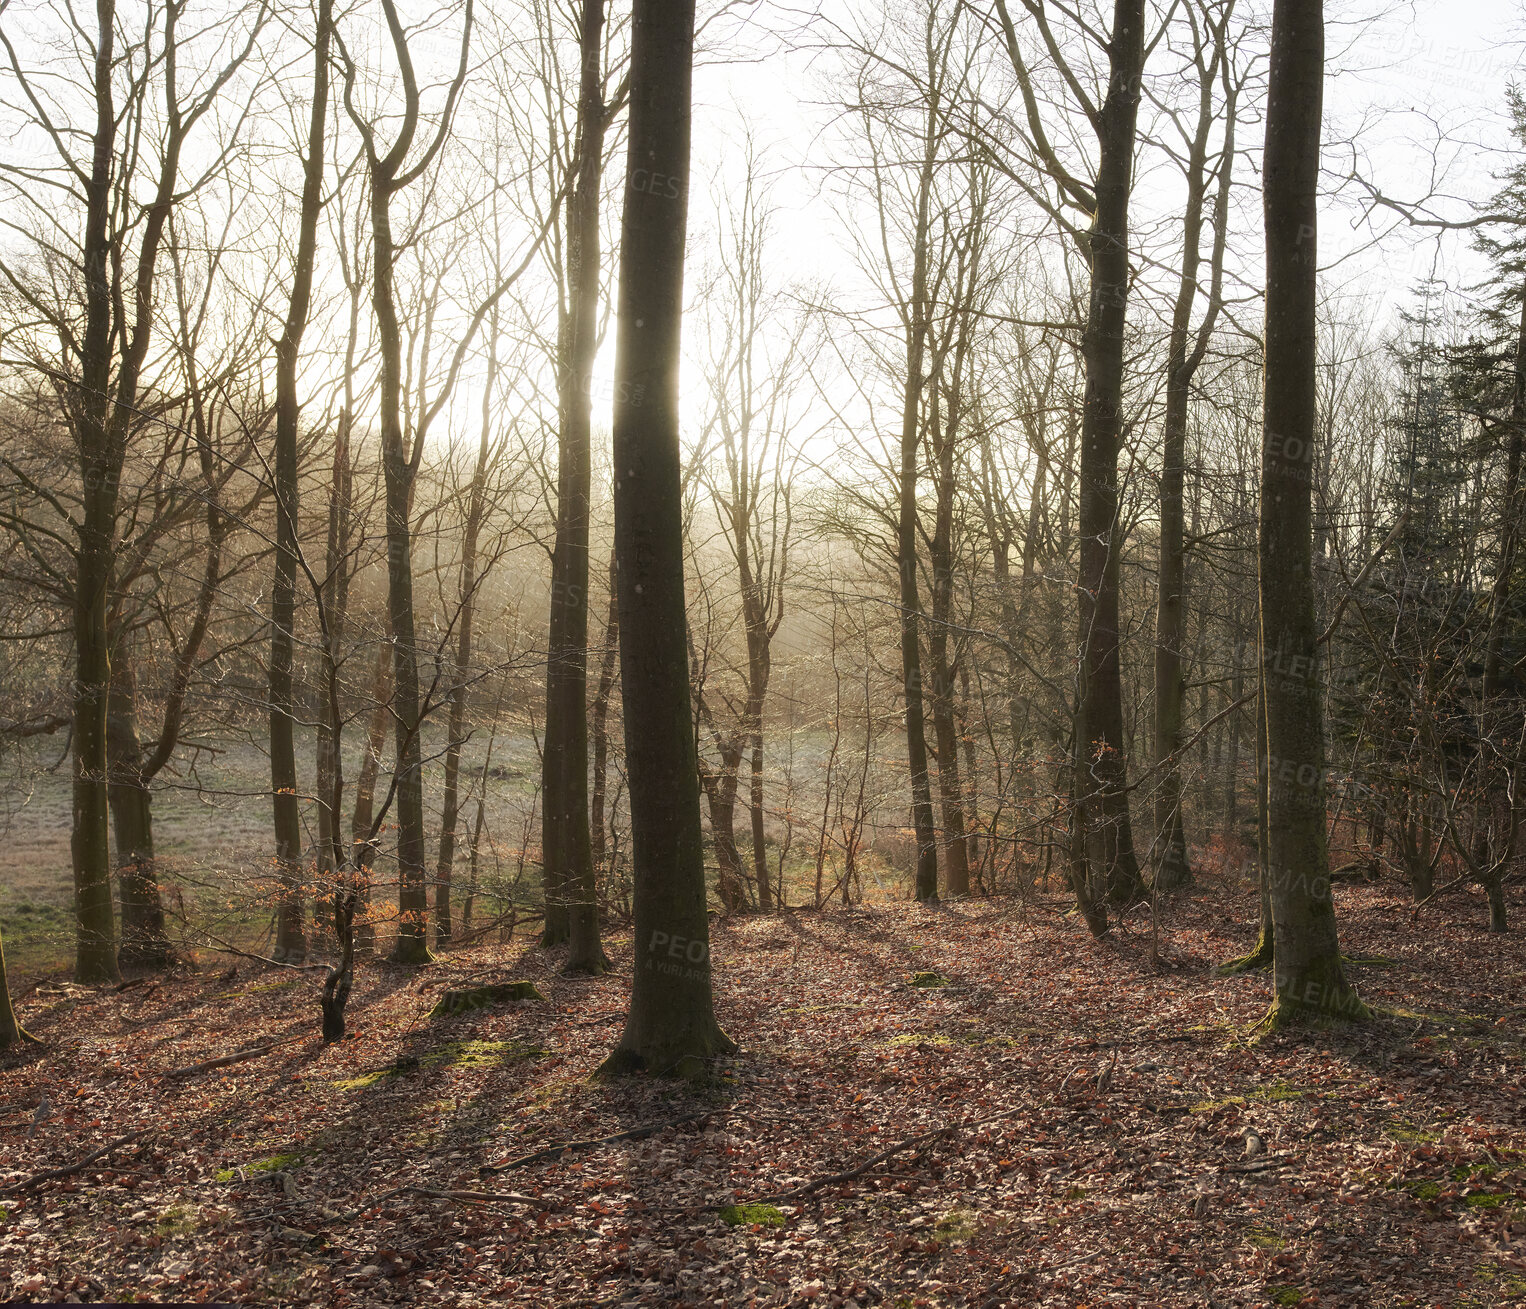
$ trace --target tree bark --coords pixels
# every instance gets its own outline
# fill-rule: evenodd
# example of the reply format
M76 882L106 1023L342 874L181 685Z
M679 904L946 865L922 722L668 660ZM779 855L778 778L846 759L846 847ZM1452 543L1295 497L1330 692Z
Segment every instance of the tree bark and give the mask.
M479 582L477 566L478 543L487 503L487 475L492 456L491 421L492 380L483 392L478 447L463 530L461 570L457 617L458 626L454 676L451 692L444 770L441 826L435 884L435 930L437 944L449 943L453 934L451 888L460 805L459 782L471 665L475 600ZM498 311L493 309L487 364L487 378L494 379L497 373Z
M1236 98L1230 96L1224 110L1225 131L1220 155L1208 307L1194 340L1190 327L1202 258L1202 230L1209 175L1207 159L1210 133L1216 118L1212 94L1221 63L1229 57L1222 29L1216 32L1205 15L1206 35L1214 44L1210 59L1204 60L1203 38L1194 22L1200 110L1186 165L1187 196L1184 210L1182 260L1168 349L1162 460L1158 594L1156 615L1154 761L1158 774L1155 793L1156 842L1160 852L1156 884L1162 890L1174 889L1192 882L1184 829L1179 755L1183 740L1184 666L1187 584L1183 513L1187 423L1193 380L1203 359L1218 315L1235 141Z
M603 0L583 0L580 37L581 58L576 182L567 204L568 248L568 308L562 319L559 352L560 429L557 527L552 566L543 762L543 860L547 888L544 944L566 938L570 946L565 972L598 974L609 969L599 934L597 891L589 825L587 667L590 496L591 492L591 376L597 349L600 276L599 208L607 110L602 98Z
M115 859L122 919L118 961L121 968L164 968L172 961L156 874L150 790L143 771L144 751L136 730L135 679L124 633L118 640L112 659L112 675L107 714L108 798L115 838Z
M1312 552L1312 471L1316 415L1317 197L1324 53L1323 0L1276 0L1273 14L1264 157L1264 203L1267 272L1262 463L1259 545L1262 656L1268 769L1269 885L1275 936L1273 1021L1280 1024L1313 1013L1355 1018L1367 1012L1342 974L1326 844L1325 762Z
M112 0L99 0L94 85L97 118L91 172L85 184L86 216L83 244L85 319L81 356L81 384L74 405L73 424L80 449L83 490L73 594L74 677L71 850L76 912L76 980L84 985L117 980L109 848L107 718L110 676L107 613L116 512L124 454L125 429L110 417L112 294L108 227L116 124L112 82L116 10Z
M607 872L606 804L608 763L608 715L616 681L619 633L616 559L612 551L609 565L608 604L599 679L590 712L592 745L592 788L590 798L590 849L596 874Z
M15 1012L9 992L3 944L3 939L0 939L0 1052L4 1051L17 1042L40 1044L21 1024Z
M696 748L687 651L678 389L688 188L694 9L692 0L634 0L626 188L620 255L613 454L622 683L634 861L634 973L630 1007L620 1043L600 1070L608 1076L639 1069L662 1075L701 1076L711 1055L735 1051L714 1017Z
M1122 541L1118 520L1118 459L1120 450L1124 340L1129 279L1128 220L1142 65L1146 5L1142 0L1115 0L1109 55L1109 84L1096 127L1099 145L1095 215L1087 242L1092 281L1082 351L1086 375L1079 476L1080 575L1078 588L1080 664L1074 747L1082 839L1072 847L1086 864L1073 874L1121 905L1137 899L1143 888L1133 840L1128 798L1121 687L1119 576Z
M271 648L268 681L271 778L277 870L280 884L274 957L282 962L300 962L306 958L302 885L302 839L294 732L293 680L295 637L295 589L298 566L299 459L298 430L300 416L297 377L300 349L309 316L325 162L332 0L319 0L314 45L314 74L299 215L298 240L287 316L276 349L276 427L274 469L275 521L275 570L271 596Z
M926 148L918 179L910 301L904 312L905 362L900 448L897 548L904 711L912 801L912 821L917 850L914 887L917 900L930 903L938 899L937 845L928 766L920 643L921 609L917 572L918 503L917 492L921 438L921 415L929 315L929 230L936 155L937 107L929 105Z

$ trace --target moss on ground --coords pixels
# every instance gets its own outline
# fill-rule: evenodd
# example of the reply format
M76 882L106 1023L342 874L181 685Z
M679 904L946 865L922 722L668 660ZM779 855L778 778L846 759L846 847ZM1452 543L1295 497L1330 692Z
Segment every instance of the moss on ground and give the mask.
M726 1206L720 1210L720 1216L725 1223L734 1226L748 1225L752 1226L783 1227L785 1220L783 1213L774 1205L763 1203L749 1203L745 1204Z

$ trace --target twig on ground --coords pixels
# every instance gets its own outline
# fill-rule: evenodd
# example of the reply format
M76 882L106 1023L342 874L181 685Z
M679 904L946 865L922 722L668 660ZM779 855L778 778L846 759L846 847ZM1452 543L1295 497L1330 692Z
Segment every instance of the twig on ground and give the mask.
M143 1129L108 1143L70 1165L42 1171L0 1189L0 1194L10 1194L43 1182L69 1176L82 1171L95 1161L125 1146L150 1135L153 1129Z
M306 1038L297 1036L246 1049L229 1055L198 1063L169 1070L161 1075L166 1078L177 1078L190 1076L203 1071L209 1071L259 1057L269 1053L278 1048L301 1041Z

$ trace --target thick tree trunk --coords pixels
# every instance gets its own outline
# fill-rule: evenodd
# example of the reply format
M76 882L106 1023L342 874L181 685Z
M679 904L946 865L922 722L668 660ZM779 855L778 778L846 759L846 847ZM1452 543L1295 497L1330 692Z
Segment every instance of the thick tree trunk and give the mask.
M736 1050L714 1019L697 758L687 652L678 390L688 189L694 7L691 0L635 0L632 22L631 86L626 183L620 258L613 457L622 682L634 860L634 968L630 1007L621 1042L600 1070L607 1076L640 1069L662 1075L699 1076L711 1056Z
M591 375L597 350L600 273L599 208L607 110L602 99L603 0L583 0L580 37L581 59L576 183L567 205L568 267L568 308L561 325L558 514L552 569L543 763L543 849L547 910L543 941L549 944L564 936L570 943L566 972L599 974L609 969L599 934L597 892L589 824L587 674L590 491L591 487Z
M1122 538L1118 521L1118 481L1126 304L1129 283L1128 216L1143 54L1144 0L1115 0L1109 58L1109 89L1100 111L1096 211L1088 239L1091 280L1088 314L1082 345L1086 379L1081 438L1079 503L1080 573L1078 589L1081 660L1074 746L1083 839L1076 847L1088 866L1074 878L1104 890L1115 903L1126 904L1138 898L1143 888L1132 835L1124 747L1120 648L1119 575Z
M1259 546L1262 651L1268 769L1270 899L1275 928L1275 1023L1313 1013L1355 1018L1367 1013L1342 973L1326 846L1325 763L1312 553L1312 471L1316 413L1317 202L1324 50L1323 0L1276 0L1273 16L1264 159L1264 201L1267 265L1262 471Z
M118 961L122 968L166 968L172 961L155 866L151 805L151 793L143 771L144 752L136 730L135 680L128 652L120 639L112 661L111 691L108 700L107 733L109 773L108 796L115 838L115 859L122 919Z
M269 732L275 844L280 885L274 958L299 963L306 957L302 884L303 848L295 749L293 686L299 497L298 428L300 417L297 374L301 344L309 316L325 160L332 0L319 0L314 45L314 73L296 255L287 317L276 350L276 428L274 470L275 526L275 571L271 597L271 646L269 672Z
M115 4L101 0L94 72L97 116L91 174L86 185L86 217L83 247L86 313L81 358L81 385L74 401L74 424L80 448L83 491L73 598L75 669L72 703L73 728L71 853L76 911L76 980L85 985L118 979L113 941L115 925L111 893L106 722L110 679L107 604L112 572L113 541L125 436L110 419L112 293L108 225L116 124L112 89Z

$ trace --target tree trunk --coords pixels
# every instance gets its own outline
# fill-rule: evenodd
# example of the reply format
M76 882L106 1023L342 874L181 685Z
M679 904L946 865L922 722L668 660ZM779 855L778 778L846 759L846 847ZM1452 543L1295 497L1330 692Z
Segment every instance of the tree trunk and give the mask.
M107 736L109 770L108 797L115 837L115 858L122 918L118 963L122 968L166 968L172 961L155 867L150 790L143 772L144 752L136 730L135 679L124 636L118 642L112 662L111 691L108 699Z
M420 964L428 961L428 911L425 859L419 669L413 591L411 505L416 466L405 441L401 411L401 335L395 309L393 273L396 253L390 226L390 181L381 185L373 178L372 197L373 273L373 308L377 322L380 362L380 421L385 491L385 520L388 565L387 602L393 661L391 696L395 749L395 794L398 877L398 927L392 958L397 963Z
M591 376L597 351L600 274L599 207L607 109L602 99L603 0L583 0L580 37L581 58L576 183L567 205L568 247L568 309L562 320L559 353L560 431L557 530L552 565L543 764L543 848L547 909L543 941L549 944L564 936L570 943L565 972L598 974L609 969L599 934L597 891L589 826L587 672L590 495L591 491Z
M715 849L718 866L717 890L726 914L738 914L746 908L742 858L736 842L734 814L740 752L723 763L723 771L718 774L703 769L701 773L701 781L708 802L712 843Z
M1270 967L1274 960L1275 929L1271 901L1269 813L1268 797L1269 773L1266 745L1265 685L1258 687L1257 704L1256 812L1257 824L1257 875L1259 914L1259 926L1257 943L1248 954L1225 964L1220 971L1230 973Z
M1326 846L1325 764L1312 553L1312 471L1316 413L1317 202L1324 50L1322 0L1276 0L1273 16L1264 156L1264 202L1267 272L1262 470L1259 542L1261 633L1268 769L1269 850L1268 876L1275 935L1273 1022L1284 1023L1313 1012L1355 1018L1367 1013L1342 973Z
M942 830L939 844L943 855L945 891L951 896L967 896L970 882L962 788L960 780L959 738L954 709L954 668L950 659L948 625L952 611L953 571L954 440L956 412L950 412L947 423L940 430L935 397L929 435L937 456L935 525L930 552L932 575L932 609L928 635L928 652L932 670L931 706L937 748L938 782ZM954 387L960 385L956 372Z
M608 759L608 716L616 679L619 635L616 559L612 552L609 565L609 596L599 680L590 711L592 744L592 788L590 798L590 841L591 855L596 874L607 872L606 806Z
M94 79L97 117L91 175L86 184L86 218L83 242L85 316L79 393L74 399L74 424L80 448L83 490L73 597L75 671L72 700L73 729L71 854L76 910L76 981L86 985L117 980L110 870L106 722L110 681L107 603L112 571L113 541L125 436L110 419L112 291L108 226L116 124L112 90L115 9L111 0L100 0Z
M3 944L3 939L0 939L0 1052L4 1051L17 1042L41 1043L23 1028L14 1010L9 992Z
M928 244L935 147L929 140L919 176L910 299L906 312L906 353L901 430L897 547L904 713L912 800L912 818L916 843L915 896L921 902L938 900L937 843L932 805L926 742L920 643L921 608L917 574L918 505L917 494L920 442L920 418L928 328Z
M1200 111L1186 162L1187 194L1183 220L1182 260L1168 348L1162 463L1158 592L1155 656L1154 764L1158 772L1155 796L1156 842L1160 852L1156 886L1167 891L1192 882L1184 831L1179 753L1183 739L1184 665L1187 584L1183 512L1187 423L1193 381L1208 346L1219 309L1235 145L1234 126L1237 102L1232 94L1224 108L1225 131L1220 155L1208 307L1194 338L1190 327L1202 258L1202 229L1209 176L1208 147L1215 116L1213 95L1220 65L1228 56L1223 28L1215 29L1205 16L1205 34L1194 25ZM1204 37L1214 43L1210 58L1204 59Z
M376 855L374 796L389 719L391 679L387 647L383 644L378 650L372 681L373 706L356 786L351 825L352 864L360 883L360 907L368 911L370 904L370 883ZM367 911L357 932L357 940L365 950L374 949L375 928Z
M714 1017L697 760L687 649L678 392L688 185L694 12L692 0L634 0L626 187L620 256L613 455L622 684L634 862L634 970L629 1014L619 1045L600 1069L607 1076L640 1069L662 1075L700 1076L711 1056L736 1050Z
M1086 377L1079 474L1080 575L1078 588L1081 661L1074 739L1077 799L1082 809L1081 839L1073 848L1087 864L1074 878L1104 889L1113 902L1126 905L1139 897L1143 888L1132 836L1123 730L1119 606L1119 557L1123 542L1118 523L1118 480L1126 303L1129 281L1128 216L1143 56L1144 0L1115 0L1109 59L1109 89L1100 112L1095 217L1089 233L1090 297L1082 348Z
M441 826L435 885L435 928L437 944L449 943L453 935L451 896L452 876L460 808L459 781L471 665L475 601L479 583L477 567L478 543L487 503L487 476L492 454L491 427L491 381L483 393L478 448L463 531L454 679L451 691L444 771ZM494 307L489 338L487 377L493 380L497 375L498 311Z
M337 427L329 495L324 583L321 596L326 621L329 659L337 668L341 660L345 630L347 626L351 562L350 547L353 480L349 436L351 410L347 402ZM337 721L329 696L325 696L319 718L316 746L315 772L317 785L319 840L318 865L321 876L331 884L346 861L338 856L340 819L336 797L342 796L343 769L339 746L343 722ZM347 377L354 363L351 358L347 364Z
M302 839L294 733L293 672L295 640L295 587L298 568L298 523L299 501L298 432L300 416L297 376L301 344L309 316L325 160L332 0L319 0L314 45L314 74L292 288L283 332L276 346L276 428L274 470L275 526L275 571L271 596L271 646L269 676L269 726L275 845L280 889L274 957L279 961L300 962L306 958L302 893Z

